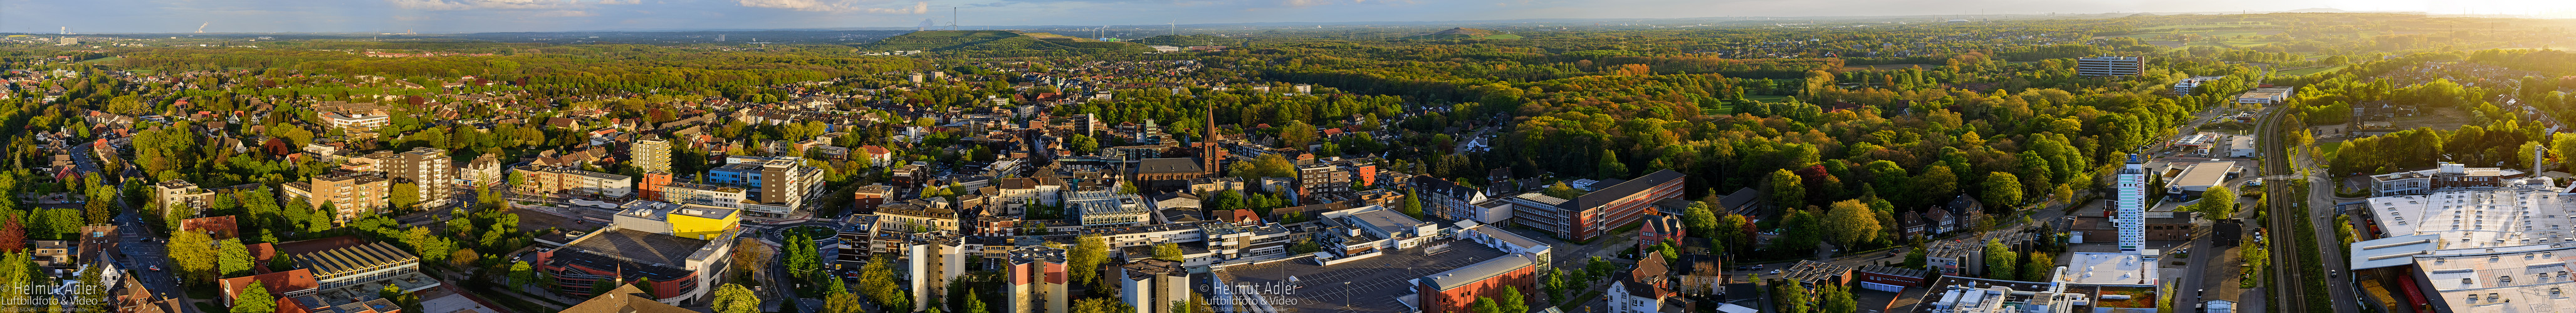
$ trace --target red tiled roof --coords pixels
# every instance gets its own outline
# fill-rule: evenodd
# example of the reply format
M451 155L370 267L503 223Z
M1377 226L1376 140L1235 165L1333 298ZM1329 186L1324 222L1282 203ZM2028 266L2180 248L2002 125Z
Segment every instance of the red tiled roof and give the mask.
M195 218L183 220L181 227L182 231L206 232L215 240L238 238L238 230L234 216L218 216L214 217Z
M279 298L286 298L281 295L288 292L318 288L318 283L310 271L303 269L294 270L242 277L226 278L219 281L223 297L226 302L231 302L241 290L246 288L253 282L259 282L265 290L273 296Z

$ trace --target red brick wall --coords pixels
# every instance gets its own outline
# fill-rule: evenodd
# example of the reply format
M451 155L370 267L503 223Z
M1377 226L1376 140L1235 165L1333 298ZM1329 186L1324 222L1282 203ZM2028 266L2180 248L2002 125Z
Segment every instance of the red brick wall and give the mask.
M1516 270L1465 286L1460 286L1444 291L1436 290L1426 285L1417 285L1422 313L1458 313L1469 312L1469 308L1478 297L1499 297L1504 287L1517 287L1525 301L1537 299L1531 296L1538 293L1535 283L1535 268L1526 266Z

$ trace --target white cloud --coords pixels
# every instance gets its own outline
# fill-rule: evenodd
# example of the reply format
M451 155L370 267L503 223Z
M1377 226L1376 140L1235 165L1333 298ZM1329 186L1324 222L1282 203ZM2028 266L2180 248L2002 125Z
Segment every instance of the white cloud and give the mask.
M418 10L456 10L479 9L553 9L565 7L575 3L570 2L551 0L386 0L398 8Z
M889 8L879 7L865 7L855 1L841 0L836 1L828 0L736 0L741 5L747 7L785 9L814 12L856 12L882 14L922 14L927 13L928 9L926 2L916 2L914 6Z
M541 17L586 17L597 16L598 14L586 11L574 10L553 10L549 11L544 11L535 13L534 16Z

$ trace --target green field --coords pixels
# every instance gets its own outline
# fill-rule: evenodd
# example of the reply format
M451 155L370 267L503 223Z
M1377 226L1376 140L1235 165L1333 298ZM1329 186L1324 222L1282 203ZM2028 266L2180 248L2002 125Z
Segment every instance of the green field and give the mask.
M959 50L1066 50L1096 48L1119 52L1143 52L1151 51L1141 44L1121 42L1105 42L1045 33L1031 33L1012 31L919 31L884 39L869 45L869 49L890 51L913 50L936 51Z
M2207 28L2257 27L2261 27L2278 26L2265 22L2242 22L2234 24L2198 24L2172 25L2151 27L2139 28L2142 30L2159 30L2182 29Z
M2336 71L2344 68L2347 66L2335 66L2333 67L2316 67L2284 71L2278 72L2278 74L2288 76L2298 76L2330 72Z

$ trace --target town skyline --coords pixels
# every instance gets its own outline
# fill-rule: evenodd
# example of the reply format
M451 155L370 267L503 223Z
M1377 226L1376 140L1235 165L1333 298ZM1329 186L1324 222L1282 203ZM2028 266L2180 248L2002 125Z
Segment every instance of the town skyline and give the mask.
M1491 3L1439 0L1424 1L1308 0L1244 1L1032 0L901 1L754 0L710 1L578 0L554 1L520 0L246 1L121 0L62 2L0 0L0 33L406 33L431 33L813 29L879 29L940 28L954 23L968 29L1038 26L1122 26L1320 23L1484 22L1557 19L1580 20L1638 20L1746 17L1767 18L1962 16L2148 13L2153 14L2193 13L2383 11L2569 18L2576 5L2519 0L2421 2L2378 0L2293 0L2255 4L2214 0L2158 1L2097 0L2081 1L1984 0L1934 3L1904 0L1837 1L1829 4L1776 0L1688 1L1662 0L1575 1L1529 0ZM1584 21L1588 24L1609 24L1615 21ZM75 15L51 12L93 12Z

